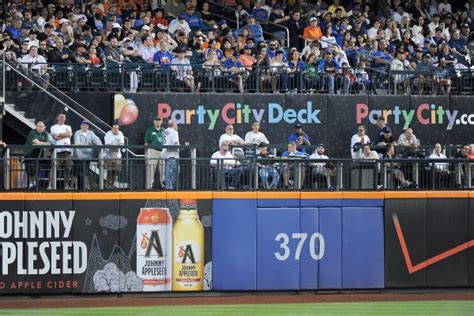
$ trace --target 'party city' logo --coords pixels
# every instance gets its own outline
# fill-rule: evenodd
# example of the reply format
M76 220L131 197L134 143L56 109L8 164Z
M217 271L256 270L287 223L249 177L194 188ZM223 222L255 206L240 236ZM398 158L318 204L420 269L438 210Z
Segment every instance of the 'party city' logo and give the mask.
M399 106L396 106L392 109L374 109L369 111L368 105L359 102L356 106L356 118L357 124L361 124L363 119L367 118L371 124L376 124L376 120L378 116L383 116L386 122L390 122L396 125L403 124L403 129L408 128L415 120L422 125L428 125L432 124L445 125L447 130L451 130L455 124L458 125L474 125L474 114L460 114L458 110L449 110L440 105L423 103L415 109L405 110L401 110Z
M200 125L207 124L209 130L213 130L220 119L227 124L239 124L243 123L247 124L255 121L273 124L284 122L290 124L300 123L301 124L322 124L319 116L321 110L314 107L312 102L308 101L304 107L299 107L286 108L277 103L269 103L262 108L253 108L247 104L243 105L239 103L228 103L220 108L209 108L204 105L200 105L193 109L173 109L169 104L163 103L158 103L157 108L157 115L163 119L170 118L180 124L198 124Z

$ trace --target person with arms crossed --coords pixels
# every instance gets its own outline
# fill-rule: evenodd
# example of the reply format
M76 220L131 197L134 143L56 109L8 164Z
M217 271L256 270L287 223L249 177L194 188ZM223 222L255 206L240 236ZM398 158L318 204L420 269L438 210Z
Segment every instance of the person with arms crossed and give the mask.
M105 166L107 171L106 182L106 188L111 189L115 188L115 182L119 173L121 170L122 164L121 160L122 156L120 148L106 148L104 157L105 161ZM118 122L114 122L110 131L107 132L104 138L104 144L107 146L124 146L125 142L123 133L119 130L120 128Z

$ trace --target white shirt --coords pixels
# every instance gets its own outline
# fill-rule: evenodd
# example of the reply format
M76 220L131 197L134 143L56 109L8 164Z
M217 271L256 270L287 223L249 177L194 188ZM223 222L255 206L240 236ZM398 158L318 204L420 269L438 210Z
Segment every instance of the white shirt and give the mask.
M434 165L435 169L442 171L448 171L449 165L448 163L435 163ZM439 154L439 156L437 155L433 152L429 157L431 159L447 159L446 155L445 155L442 153Z
M56 124L52 126L50 130L53 137L53 139L55 135L58 135L63 133L70 132L72 133L72 130L70 126L65 124L59 125L60 124ZM54 144L57 145L71 145L71 137L67 137L59 140L55 140ZM62 148L61 149L57 149L57 152L64 152L69 151L67 152L72 152L72 149Z
M250 131L246 133L245 138L245 143L250 144L255 144L257 145L263 143L269 144L269 142L265 135L261 132L254 133L253 131Z
M123 134L120 130L117 135L113 135L112 131L108 131L105 136L104 139L104 144L107 145L125 145L123 144L125 143ZM105 157L103 158L110 159L118 159L122 158L121 149L106 149L105 152Z
M236 162L231 152L229 151L227 151L225 155L223 155L219 152L221 151L216 151L211 157L210 164L213 165L217 165L218 162L216 161L219 159L225 159L223 162L225 168L229 169L234 167L236 164Z
M173 128L167 128L164 132L163 136L164 140L164 141L163 145L168 146L174 145L178 145L180 144L178 131ZM172 157L178 159L179 157L179 149L175 148L164 148L162 152L162 158L168 158Z
M175 33L179 30L181 30L188 34L192 31L191 30L187 21L181 21L184 23L179 23L179 19L177 18L173 20L172 20L169 25L168 28L168 32L173 35Z
M316 169L318 173L323 174L324 170L324 163L311 163L310 165ZM323 154L321 155L316 151L308 157L310 158L308 159L329 159L329 157Z
M27 64L30 69L35 70L40 70L38 71L44 70L45 73L46 71L47 66L46 64L47 62L43 56L39 55L35 56L37 57L32 57L29 53L21 58L21 63L23 64Z
M140 53L143 60L149 63L152 63L153 61L154 54L156 53L156 49L152 46L148 46L142 45L139 50Z
M365 141L365 143L370 143L370 138L366 135L360 137L357 133L353 135L351 139L351 148L350 150L352 159L356 159L358 155L358 152L354 152L353 149L355 144L358 143L362 143L362 137L364 137Z
M189 79L193 78L192 72L192 68L190 65L190 61L186 58L181 59L177 58L174 58L172 62L171 70L176 71L176 78L182 81L185 77Z
M230 142L239 142L243 143L244 141L241 137L235 134L231 135L225 133L221 135L219 139L219 148L222 144L223 143L227 141Z

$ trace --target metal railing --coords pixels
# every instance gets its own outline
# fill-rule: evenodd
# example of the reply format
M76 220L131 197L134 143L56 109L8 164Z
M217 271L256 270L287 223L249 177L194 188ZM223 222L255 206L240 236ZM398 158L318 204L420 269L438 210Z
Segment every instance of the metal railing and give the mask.
M250 191L261 190L406 190L450 190L473 189L474 161L465 159L391 159L374 161L345 159L327 159L323 160L292 157L263 159L255 157L236 159L218 159L213 162L210 158L197 158L195 148L188 147L189 151L185 158L151 159L140 159L133 157L113 158L108 151L124 149L124 146L93 146L98 151L97 155L89 159L79 159L57 153L58 147L50 155L39 158L29 158L13 155L10 148L6 148L2 160L3 184L0 189L4 191L26 190L41 191L58 190L87 191L112 190L134 191L147 190L242 190ZM91 147L81 145L81 149Z
M356 69L345 71L340 70L335 73L299 71L293 71L286 67L255 66L251 68L243 68L233 72L220 65L209 65L197 64L191 65L188 75L192 75L194 82L192 86L180 76L179 71L175 71L172 66L162 66L146 63L132 63L93 65L69 64L48 64L49 85L40 78L42 85L37 84L33 85L44 91L46 86L57 94L67 91L116 91L183 92L194 91L199 84L201 92L214 93L219 92L272 93L290 93L367 94L457 94L472 95L474 90L474 71L466 70L446 73L443 78L426 72L406 71L391 71L383 72L378 69L368 69L363 71ZM8 65L15 68L6 75L6 90L17 90L17 83L27 77L21 65ZM88 119L93 115L75 102L73 108L79 115ZM106 123L97 118L92 119L103 128ZM40 77L33 72L32 76Z

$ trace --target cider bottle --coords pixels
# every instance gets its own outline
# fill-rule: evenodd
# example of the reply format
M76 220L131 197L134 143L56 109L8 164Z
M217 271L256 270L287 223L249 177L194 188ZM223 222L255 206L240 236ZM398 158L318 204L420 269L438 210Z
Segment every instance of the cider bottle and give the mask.
M173 291L199 291L203 290L204 269L204 229L199 219L196 200L192 199L185 200L181 199L181 208L177 219L173 227L173 283L172 287Z
M136 252L137 256L136 269L137 275L142 281L144 286L142 291L171 291L172 252L172 218L167 208L141 208L137 221Z

